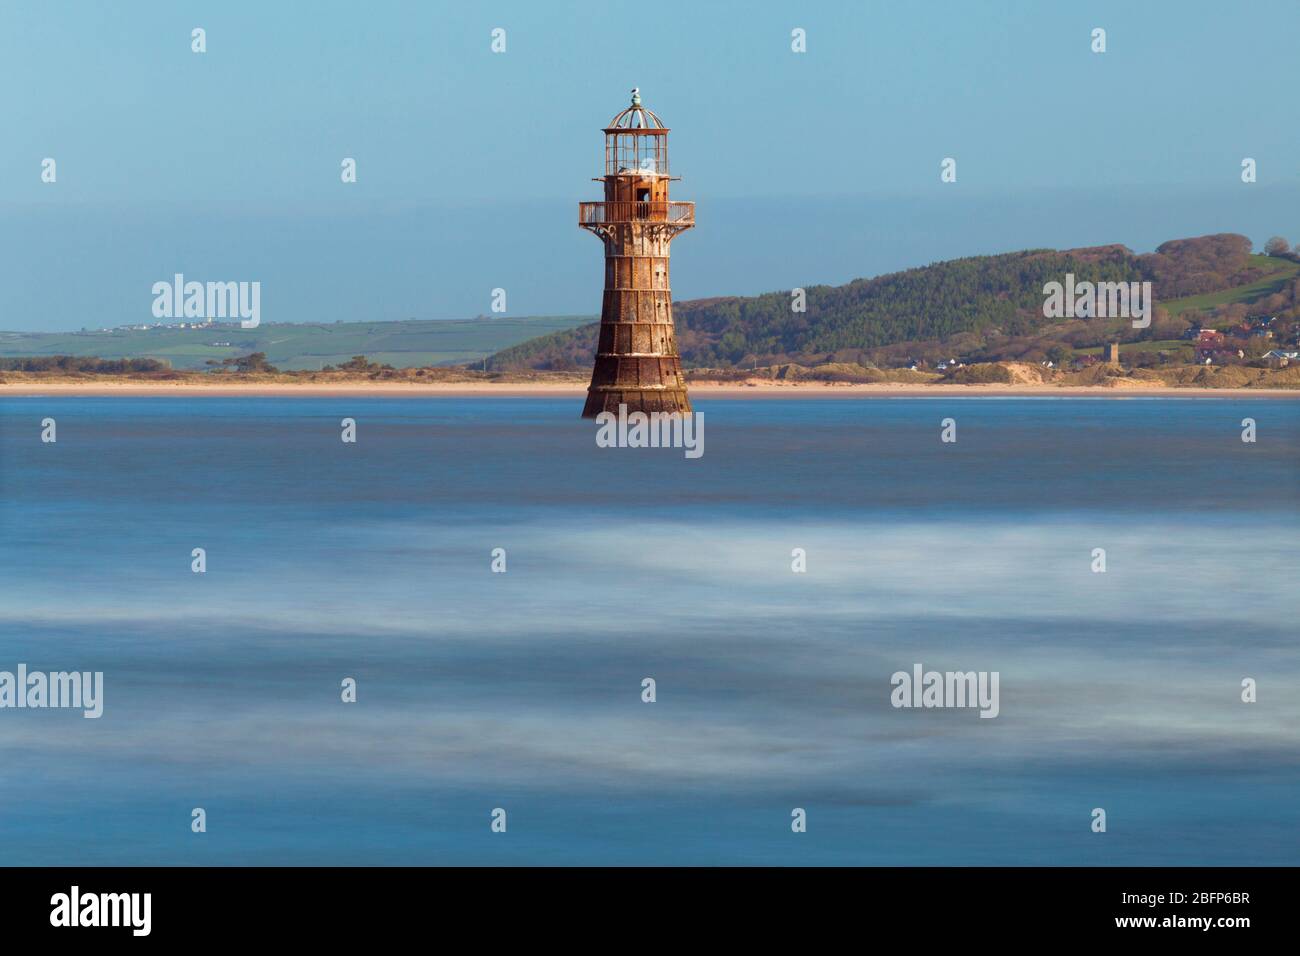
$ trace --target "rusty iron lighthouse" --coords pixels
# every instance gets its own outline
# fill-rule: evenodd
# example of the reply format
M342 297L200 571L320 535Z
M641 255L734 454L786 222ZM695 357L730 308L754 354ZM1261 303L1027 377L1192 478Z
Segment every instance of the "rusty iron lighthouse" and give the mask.
M678 233L694 226L694 202L669 202L669 174L667 129L657 115L642 106L639 90L632 89L631 105L616 115L605 129L605 175L595 180L604 183L604 202L580 202L579 225L603 239L605 254L605 281L595 365L582 417L592 418L604 411L617 412L622 403L630 411L687 413L691 411L674 330L669 273L670 242Z

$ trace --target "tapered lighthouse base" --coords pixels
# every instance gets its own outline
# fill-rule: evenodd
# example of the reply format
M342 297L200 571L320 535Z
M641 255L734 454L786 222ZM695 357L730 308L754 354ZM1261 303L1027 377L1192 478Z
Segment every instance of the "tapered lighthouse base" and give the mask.
M626 405L628 413L639 411L647 413L657 412L690 414L692 409L685 389L642 390L633 391L605 391L589 390L582 418L596 418L603 410L618 415L620 403Z
M626 405L628 414L635 411L689 414L692 410L681 369L679 355L635 356L598 354L583 414L583 418L594 418L605 410L618 415L620 405Z

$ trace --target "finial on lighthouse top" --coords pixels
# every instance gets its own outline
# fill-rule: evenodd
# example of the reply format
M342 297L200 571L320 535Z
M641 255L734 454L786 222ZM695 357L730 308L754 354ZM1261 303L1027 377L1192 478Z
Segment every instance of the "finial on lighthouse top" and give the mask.
M638 108L642 106L639 88L632 88L631 93L631 106L634 108Z

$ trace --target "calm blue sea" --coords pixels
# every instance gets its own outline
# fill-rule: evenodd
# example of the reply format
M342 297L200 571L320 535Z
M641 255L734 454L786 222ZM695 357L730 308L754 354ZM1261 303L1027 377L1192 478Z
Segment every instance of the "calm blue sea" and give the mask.
M0 710L0 864L1300 864L1300 670L1295 583L1300 560L1300 401L1259 399L920 399L697 401L706 421L704 458L688 461L680 450L599 449L575 399L0 397L0 670L103 670L106 712ZM1001 716L890 707L890 674L912 668L999 671ZM357 444L339 441L341 418L358 421ZM957 444L939 442L942 418L957 419ZM1258 681L1258 703L1240 702L1244 677ZM44 417L57 420L57 444L39 441ZM207 810L207 833L190 832L193 807ZM191 573L191 549L206 549L207 573ZM343 678L357 679L358 702L340 701ZM506 549L507 573L490 572L492 549ZM791 573L792 549L806 550L808 573ZM807 833L790 832L794 807L807 810ZM1245 417L1257 420L1258 442L1239 440ZM1095 807L1107 810L1107 833L1090 832ZM505 808L507 833L491 833L490 813ZM657 681L657 702L641 702L642 678ZM1107 573L1091 572L1093 548L1106 549Z

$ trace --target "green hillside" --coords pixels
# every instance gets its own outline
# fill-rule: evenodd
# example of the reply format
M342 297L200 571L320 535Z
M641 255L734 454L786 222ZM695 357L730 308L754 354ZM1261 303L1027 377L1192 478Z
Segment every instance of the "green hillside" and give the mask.
M1295 319L1300 260L1252 255L1250 239L1233 233L1167 241L1153 253L1138 255L1119 245L1059 251L1035 250L953 260L839 286L806 287L806 312L793 311L791 291L675 303L679 347L686 367L768 366L789 363L812 366L844 362L888 366L960 356L977 361L1010 360L1038 361L1094 351L1105 342L1141 343L1139 351L1192 354L1180 337L1193 322L1237 326L1252 308ZM1050 281L1062 282L1067 272L1080 281L1151 281L1156 308L1150 328L1135 331L1129 318L1045 318L1043 286ZM488 359L488 368L502 370L541 369L564 370L590 367L597 332L595 324L543 336L506 349Z
M1253 303L1271 295L1285 292L1289 284L1293 284L1300 275L1300 261L1269 257L1262 255L1251 255L1251 263L1266 273L1256 281L1213 292L1190 296L1161 303L1170 314L1175 316L1190 312L1207 311L1223 305Z
M1300 257L1252 255L1250 240L1238 234L1222 234L1164 242L1154 253L1138 255L1119 245L1067 250L1033 250L953 260L842 285L806 287L806 311L794 312L790 291L675 303L678 342L685 365L692 368L746 368L790 363L809 366L840 363L897 367L916 361L934 364L954 356L969 361L1044 361L1097 353L1103 344L1119 340L1144 361L1193 360L1194 346L1183 336L1191 325L1213 326L1249 338L1247 327L1266 315L1277 319L1268 336L1232 344L1254 359L1267 348L1293 343L1300 328ZM245 331L235 323L199 329L167 326L72 333L0 332L0 357L68 356L163 359L178 369L196 369L259 351L283 371L316 370L363 354L372 362L404 368L474 364L485 359L489 371L589 370L595 348L596 326L588 316L482 318L317 324L267 324ZM1044 283L1063 280L1068 272L1079 281L1151 281L1157 306L1150 329L1134 330L1129 319L1044 318Z
M519 342L589 322L590 316L549 316L313 324L266 323L247 331L234 324L201 329L160 328L62 333L0 332L0 358L52 355L95 356L102 358L155 358L168 360L177 369L205 368L207 360L220 360L259 351L266 353L269 362L285 370L314 370L364 353L370 360L400 368L461 364L476 361Z

